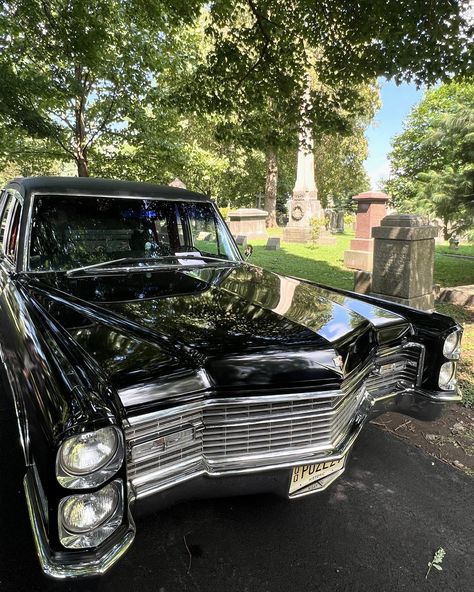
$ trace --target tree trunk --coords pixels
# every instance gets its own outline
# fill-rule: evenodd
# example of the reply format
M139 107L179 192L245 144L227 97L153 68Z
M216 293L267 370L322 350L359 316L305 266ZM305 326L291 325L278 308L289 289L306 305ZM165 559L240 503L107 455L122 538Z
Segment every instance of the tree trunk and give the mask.
M449 241L450 238L452 234L453 233L448 230L449 219L445 218L443 218L443 233L444 239L445 241Z
M77 158L76 159L77 168L79 177L88 177L89 175L88 168L88 164L87 157L82 156Z
M278 163L276 150L272 147L267 148L266 161L266 173L265 196L265 210L269 213L266 222L266 226L269 228L277 227L276 210L277 189L278 177Z
M88 167L88 148L86 138L85 118L86 94L85 86L86 86L88 77L87 72L83 78L83 70L81 66L75 66L75 77L79 87L82 91L75 99L75 106L74 110L75 118L74 134L75 146L75 158L79 177L85 177L89 176Z

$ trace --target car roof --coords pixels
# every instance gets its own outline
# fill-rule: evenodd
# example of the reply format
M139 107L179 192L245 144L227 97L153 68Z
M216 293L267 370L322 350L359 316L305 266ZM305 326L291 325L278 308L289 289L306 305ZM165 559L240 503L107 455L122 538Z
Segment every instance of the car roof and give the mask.
M96 196L125 197L129 196L138 197L158 197L172 200L191 199L197 201L211 201L206 195L176 187L129 181L84 177L67 177L39 176L32 177L17 178L8 183L7 187L16 188L25 198L34 193L53 194L92 195Z

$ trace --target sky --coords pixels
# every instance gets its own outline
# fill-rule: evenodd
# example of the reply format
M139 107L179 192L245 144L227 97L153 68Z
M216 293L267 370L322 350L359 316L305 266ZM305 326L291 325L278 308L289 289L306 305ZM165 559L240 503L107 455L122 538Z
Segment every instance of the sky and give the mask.
M391 139L403 130L403 123L413 106L419 102L423 95L423 90L417 90L415 85L405 83L397 87L395 83L380 79L382 107L376 114L375 121L366 131L366 136L368 140L369 155L364 164L371 182L372 189L379 189L380 178L385 178L389 176L390 169L387 156L391 148L390 143Z

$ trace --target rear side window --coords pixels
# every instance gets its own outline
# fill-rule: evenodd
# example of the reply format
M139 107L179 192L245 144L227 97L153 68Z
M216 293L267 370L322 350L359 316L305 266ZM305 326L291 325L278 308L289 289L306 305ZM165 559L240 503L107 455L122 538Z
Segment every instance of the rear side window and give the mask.
M12 208L11 221L6 237L6 243L5 254L8 259L13 262L16 260L16 256L18 240L20 222L21 206L17 201Z
M14 201L14 197L11 195L7 195L6 200L3 205L2 213L1 217L0 226L0 245L2 254L6 253L4 245L6 229L9 222L9 219Z
M17 249L20 223L21 209L21 205L12 194L8 194L4 203L1 215L0 224L0 246L2 255L6 257L11 263L15 262Z

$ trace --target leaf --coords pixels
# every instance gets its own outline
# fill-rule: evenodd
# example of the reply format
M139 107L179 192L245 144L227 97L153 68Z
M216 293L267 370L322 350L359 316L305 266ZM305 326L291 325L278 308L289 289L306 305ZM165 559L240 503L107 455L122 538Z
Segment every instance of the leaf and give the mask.
M433 563L432 566L437 569L437 570L442 571L442 567L438 564L437 563Z

